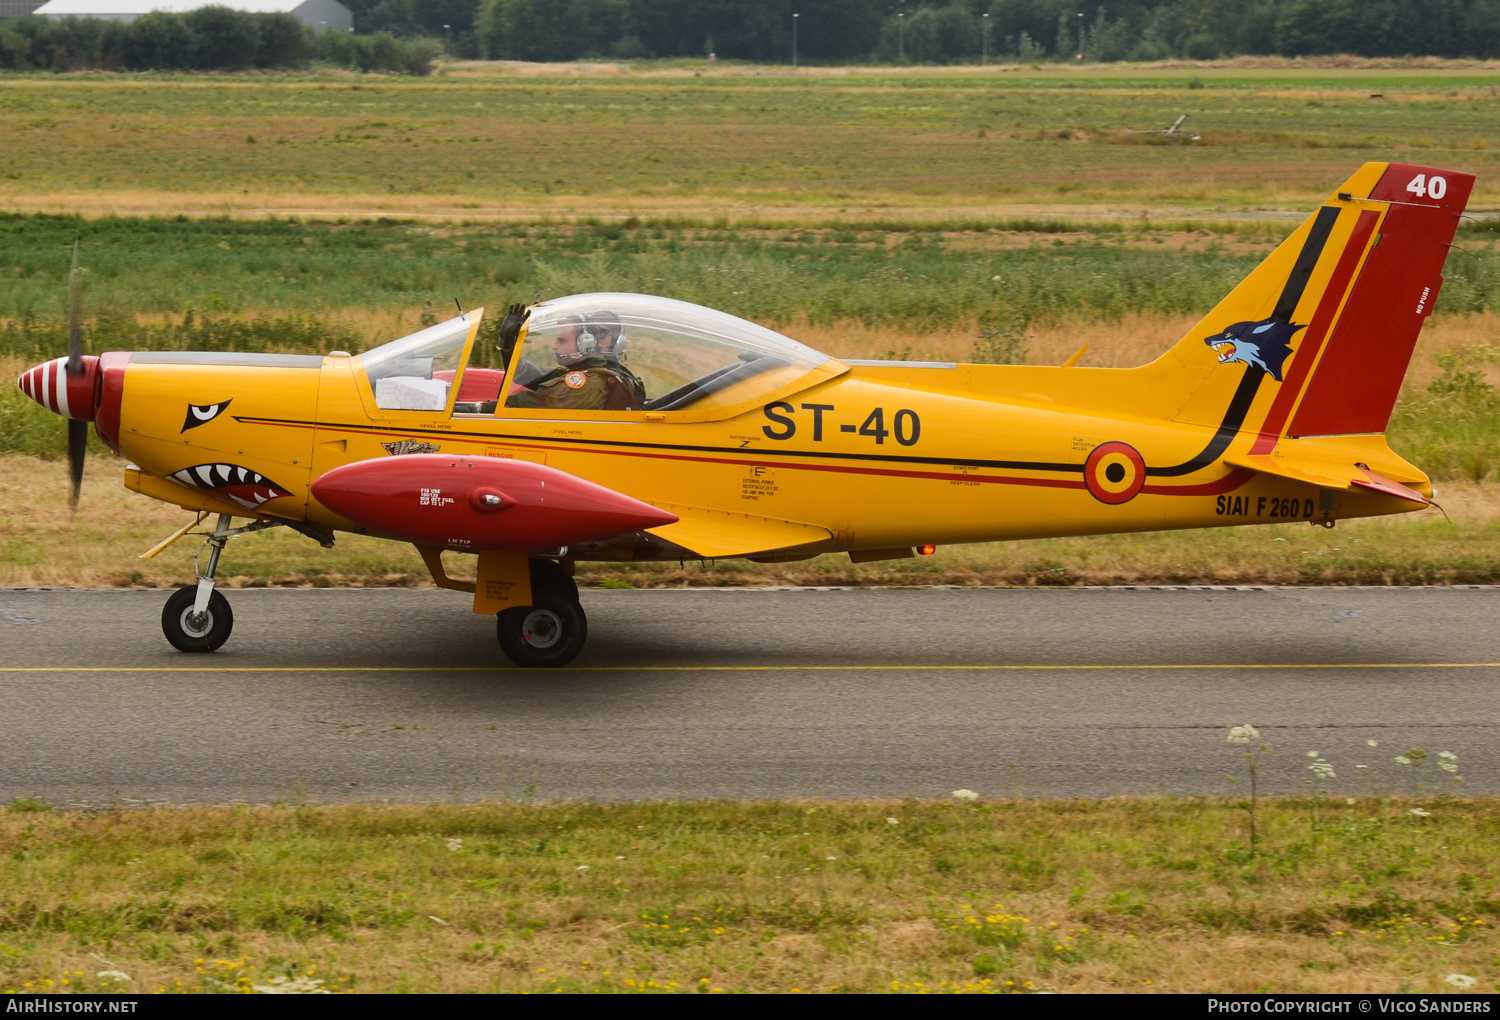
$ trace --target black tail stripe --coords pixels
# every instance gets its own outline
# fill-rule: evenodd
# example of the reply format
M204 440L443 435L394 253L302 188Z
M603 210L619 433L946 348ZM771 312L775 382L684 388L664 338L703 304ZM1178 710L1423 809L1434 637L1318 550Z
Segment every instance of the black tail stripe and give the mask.
M1188 474L1209 465L1220 456L1239 432L1266 372L1259 367L1248 365L1215 434L1201 452L1185 462L1169 467L1146 467L1147 476L1170 477ZM1337 207L1325 206L1320 209L1295 263L1271 317L1279 322L1289 322L1300 301L1341 210Z
M1266 373L1263 368L1247 364L1246 370L1233 396L1223 419L1215 434L1203 450L1188 461L1169 467L1146 467L1147 476L1170 477L1188 474L1210 464L1220 456L1238 432Z
M1308 237L1290 274L1281 296L1272 314L1272 318L1283 323L1289 322L1298 305L1340 212L1340 208L1326 206L1320 208Z

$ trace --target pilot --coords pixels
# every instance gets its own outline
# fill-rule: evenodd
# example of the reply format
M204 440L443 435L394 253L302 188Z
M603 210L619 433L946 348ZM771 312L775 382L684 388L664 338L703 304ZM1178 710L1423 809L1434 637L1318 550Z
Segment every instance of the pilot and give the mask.
M559 367L525 384L529 388L508 397L506 407L533 407L554 409L623 410L640 408L636 387L640 382L619 364L616 348L622 341L618 317L610 313L597 313L613 323L613 332L607 334L605 325L595 325L595 316L571 315L562 320L553 342L553 352ZM601 337L607 337L607 348L601 345Z
M610 311L599 311L588 317L589 328L597 335L598 353L608 364L609 369L628 383L631 389L631 400L630 409L641 409L647 398L644 382L626 366L626 349L629 339L623 335L623 326L617 314Z

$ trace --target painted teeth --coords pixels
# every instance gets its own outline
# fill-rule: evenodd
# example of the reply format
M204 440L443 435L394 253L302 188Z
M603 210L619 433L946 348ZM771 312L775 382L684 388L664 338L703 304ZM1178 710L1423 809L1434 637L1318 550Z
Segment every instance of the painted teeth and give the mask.
M252 470L234 464L204 464L182 469L167 476L183 484L223 496L248 509L254 509L264 503L287 493L274 483ZM224 489L236 486L255 486L249 495L253 500L227 493Z

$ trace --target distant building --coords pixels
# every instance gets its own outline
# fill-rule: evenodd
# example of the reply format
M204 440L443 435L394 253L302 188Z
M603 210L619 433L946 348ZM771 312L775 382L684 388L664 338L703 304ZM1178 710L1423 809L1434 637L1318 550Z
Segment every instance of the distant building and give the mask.
M54 19L73 17L130 21L152 12L182 13L208 6L223 6L249 13L288 13L319 31L327 29L350 31L353 27L352 11L337 0L49 0L40 4L10 0L0 0L0 17L10 7L27 9L15 11L15 15L33 12Z
M42 0L0 0L0 19L17 17L32 13L42 4Z

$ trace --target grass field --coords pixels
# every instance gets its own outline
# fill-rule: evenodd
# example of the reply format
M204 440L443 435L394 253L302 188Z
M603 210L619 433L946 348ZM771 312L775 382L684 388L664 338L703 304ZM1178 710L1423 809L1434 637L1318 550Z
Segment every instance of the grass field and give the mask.
M445 315L456 296L468 307L592 290L635 290L704 303L772 326L877 327L909 335L943 328L970 331L977 321L1038 322L1115 320L1129 313L1202 314L1230 290L1296 225L1288 222L1179 225L1072 225L1059 220L977 221L963 229L924 229L915 223L807 228L717 225L706 221L479 224L121 218L86 222L54 216L0 216L0 355L31 356L52 343L64 313L72 243L81 240L88 317L156 324L194 309L198 318L312 317L350 324L354 336L297 332L264 340L288 346L350 341L364 348L427 313ZM1466 224L1445 269L1441 315L1500 310L1500 232L1485 224ZM104 321L92 350L131 339L119 321ZM223 343L198 334L180 342Z
M1371 159L1432 163L1480 174L1475 206L1493 208L1500 199L1499 92L1492 65L1455 67L1009 67L828 72L730 68L710 73L622 74L611 64L597 74L539 77L511 65L471 65L443 78L415 80L374 76L10 76L0 82L0 137L7 139L0 208L110 213L384 214L471 218L553 215L756 215L788 219L971 215L1041 206L1098 214L1160 209L1211 211L1300 208L1323 197L1359 163ZM1124 129L1161 128L1183 112L1203 141L1161 145Z
M1312 795L1259 802L1257 853L1249 849L1246 802L1224 799L832 803L530 804L523 801L482 805L196 808L56 812L24 799L0 815L0 989L26 991L244 991L290 984L338 991L897 992L1454 992L1453 973L1474 979L1476 992L1496 992L1500 901L1492 861L1500 807L1494 799ZM1233 748L1223 747L1226 775L1244 768Z

